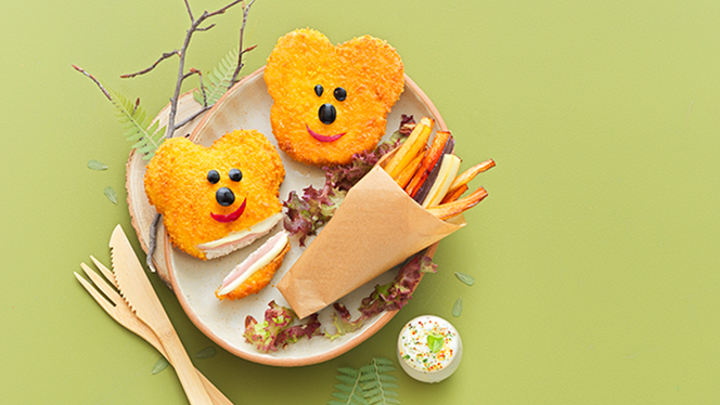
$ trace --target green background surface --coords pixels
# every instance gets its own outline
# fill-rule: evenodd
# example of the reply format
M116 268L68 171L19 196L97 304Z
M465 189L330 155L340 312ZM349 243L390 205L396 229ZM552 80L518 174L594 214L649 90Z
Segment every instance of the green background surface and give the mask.
M454 376L439 384L425 385L397 370L403 404L701 404L720 402L720 271L720 209L720 1L449 1L257 1L250 12L246 41L259 47L247 55L245 74L261 67L278 37L296 28L315 27L336 43L367 33L388 40L401 54L408 74L429 95L454 133L464 168L492 157L498 165L472 184L486 186L491 196L465 215L471 225L442 241L436 257L440 273L426 277L412 301L383 330L350 352L324 364L288 369L252 364L220 349L214 358L193 361L235 403L271 404L280 403L322 404L331 399L337 367L361 367L373 357L394 358L394 342L402 324L419 314L435 314L453 321L465 341L465 358ZM111 106L91 82L70 67L80 65L126 96L140 99L151 114L166 104L172 92L178 62L169 59L148 76L123 81L118 75L145 68L165 52L179 47L189 23L182 0L6 1L0 32L2 59L0 118L2 183L0 331L0 404L132 404L183 403L185 397L173 370L150 375L159 353L113 321L84 292L72 275L91 254L108 263L107 241L116 223L130 229L124 189L125 163L129 150ZM214 20L216 28L193 38L188 65L209 70L237 43L241 14L237 8ZM214 344L193 326L170 291L153 277L154 284L190 355ZM225 5L221 0L192 0L195 14ZM477 282L470 288L455 279L454 271L473 274ZM90 158L105 162L110 169L98 173L85 167ZM102 193L107 185L118 191L120 203L114 206ZM456 298L463 297L464 311L458 319L450 314Z

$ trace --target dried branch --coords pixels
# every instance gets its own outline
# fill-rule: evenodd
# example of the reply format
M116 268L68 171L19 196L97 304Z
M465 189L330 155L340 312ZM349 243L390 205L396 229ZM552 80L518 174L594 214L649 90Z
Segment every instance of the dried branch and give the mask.
M83 74L92 80L99 88L105 96L109 101L113 102L113 98L112 97L105 87L91 74L87 72L83 69L73 64L72 67L79 72Z
M212 108L212 106L203 106L200 110L194 113L179 123L177 124L177 128L181 128L182 127L202 114Z
M203 107L208 107L207 98L207 94L206 89L203 83L203 76L201 71L200 70L196 70L197 73L199 77L200 87L199 85L203 98ZM181 127L181 126L185 124L181 124L177 126L179 127L177 128Z
M120 78L131 78L135 77L139 75L145 74L153 70L158 64L164 60L176 55L180 56L179 52L177 49L170 52L163 53L161 57L154 63L149 67L140 71L134 73L121 75Z
M197 28L196 32L197 31L207 31L214 27L217 24L211 24L210 26L206 27Z
M191 24L194 24L195 20L190 6L188 0L184 0L185 6L191 21Z
M239 44L239 48L238 62L236 68L229 85L228 89L232 87L236 82L240 71L244 65L242 62L242 57L245 52L251 50L255 48L255 46L250 47L244 51L243 48L244 33L246 25L248 13L255 0L251 0L246 7L243 0L243 20L240 31Z
M162 217L162 215L156 213L150 226L148 242L148 250L146 258L146 263L148 267L152 272L156 272L152 258L157 247L157 228Z
M235 0L229 4L213 12L209 12L205 11L199 18L195 19L189 6L188 0L184 0L192 22L191 27L187 30L184 42L180 52L180 61L178 71L178 77L173 97L171 99L171 105L168 123L165 135L165 139L172 137L175 131L176 127L175 119L177 111L178 102L182 84L185 76L184 69L186 52L193 34L204 21L211 17L224 13L230 8L241 2L244 4L243 0Z

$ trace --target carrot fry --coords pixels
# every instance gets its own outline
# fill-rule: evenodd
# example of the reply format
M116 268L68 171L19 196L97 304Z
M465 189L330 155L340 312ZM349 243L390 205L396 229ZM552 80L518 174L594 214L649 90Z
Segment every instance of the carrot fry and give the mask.
M469 187L465 184L464 184L459 187L458 187L452 192L447 194L441 202L441 204L443 204L455 201L461 197L463 193L467 191Z
M413 178L410 183L411 185L407 191L409 195L412 195L420 186L439 159L450 136L450 131L437 131L430 148L422 162L420 167Z
M441 220L445 220L460 214L468 209L472 208L485 198L488 194L484 188L480 187L473 193L459 200L429 208L427 210Z
M459 187L466 184L474 178L478 174L482 172L486 171L495 166L495 162L492 160L488 160L472 167L467 170L455 178L448 191L448 194L451 194Z
M400 172L398 176L395 180L402 189L408 184L423 160L425 153L419 153L413 161L404 169Z
M391 177L396 178L403 169L416 157L418 153L426 147L427 141L434 125L434 120L427 117L423 117L413 130L396 154L386 164L385 169Z

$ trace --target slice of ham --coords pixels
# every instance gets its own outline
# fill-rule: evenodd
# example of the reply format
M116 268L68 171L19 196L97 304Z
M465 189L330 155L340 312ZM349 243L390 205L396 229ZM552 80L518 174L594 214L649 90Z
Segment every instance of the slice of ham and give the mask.
M223 256L249 245L259 238L270 232L274 226L282 220L283 214L279 212L252 226L247 229L233 233L223 238L217 240L204 243L197 246L200 249L204 251L208 260Z
M284 248L289 242L289 235L283 230L274 235L269 239L246 259L235 267L225 278L221 286L218 290L218 295L223 295L227 294L235 289L256 272L272 261L276 256L282 252Z

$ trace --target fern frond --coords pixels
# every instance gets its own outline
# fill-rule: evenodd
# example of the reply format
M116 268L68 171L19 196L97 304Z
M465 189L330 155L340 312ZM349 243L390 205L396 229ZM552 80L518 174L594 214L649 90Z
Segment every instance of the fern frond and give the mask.
M360 378L364 395L370 405L377 405L400 404L397 393L391 390L399 388L396 377L387 374L396 370L393 364L390 360L382 358L374 358L370 364L365 366L360 369L361 374Z
M363 389L361 385L360 380L363 374L358 370L347 367L342 367L337 370L341 373L335 378L344 384L334 385L337 391L330 394L338 400L330 400L327 405L369 405L363 394Z
M209 74L203 76L209 80L209 84L204 82L207 100L207 106L211 106L227 91L231 84L232 77L234 73L238 57L238 50L234 49L227 54ZM205 101L200 90L194 91L194 97L197 102L204 105Z
M108 90L111 97L111 101L116 109L116 114L120 122L124 127L125 131L123 135L129 141L133 142L132 149L143 155L143 159L147 160L151 159L163 139L164 131L162 131L157 122L152 123L152 120L148 118L146 113L141 106L135 104L120 93Z

